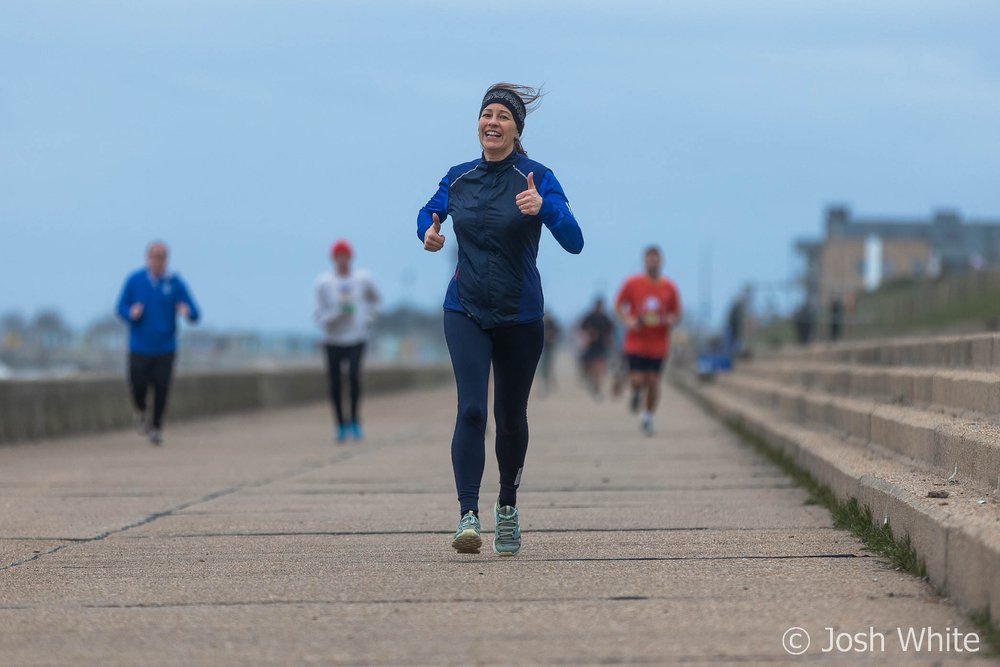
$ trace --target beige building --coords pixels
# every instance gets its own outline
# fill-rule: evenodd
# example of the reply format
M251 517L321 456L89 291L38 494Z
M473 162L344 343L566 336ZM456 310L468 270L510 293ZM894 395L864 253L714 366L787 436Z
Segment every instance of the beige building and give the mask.
M819 249L818 268L819 272L816 296L820 304L828 303L835 297L841 297L865 290L867 277L872 276L865 247L872 244L868 239L850 239L836 238L825 241ZM879 284L926 275L931 268L933 256L932 248L927 241L916 239L881 239L878 248L880 252L878 279Z
M894 280L919 278L937 274L941 271L952 273L1000 264L1000 220L963 220L957 212L946 210L938 211L929 219L883 218L856 218L846 206L832 206L827 209L825 219L825 238L818 240L799 240L795 246L806 262L802 281L807 300L816 308L826 308L833 298L850 297L860 291L876 288Z

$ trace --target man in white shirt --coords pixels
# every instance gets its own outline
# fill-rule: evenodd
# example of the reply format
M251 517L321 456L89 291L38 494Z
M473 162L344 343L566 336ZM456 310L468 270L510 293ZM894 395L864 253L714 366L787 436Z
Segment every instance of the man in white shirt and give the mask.
M361 394L360 369L362 356L369 334L369 325L374 316L379 297L369 274L363 270L351 271L353 252L351 247L345 240L338 240L331 248L333 271L324 272L317 278L315 292L316 300L315 319L323 329L331 400L337 421L336 438L339 443L350 437L361 441L362 435L359 414L359 405ZM342 406L341 367L345 361L348 366L348 376L350 388L350 416L346 417Z

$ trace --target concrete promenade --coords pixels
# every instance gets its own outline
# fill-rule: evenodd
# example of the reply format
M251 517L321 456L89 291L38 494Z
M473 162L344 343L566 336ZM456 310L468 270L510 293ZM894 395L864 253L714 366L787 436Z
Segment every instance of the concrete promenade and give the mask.
M532 440L520 495L525 545L520 557L502 560L489 550L497 466L489 454L482 501L486 546L480 556L458 556L448 545L458 513L448 451L455 409L453 387L372 398L366 405L367 439L363 444L332 444L328 408L315 405L168 424L166 445L157 450L131 431L0 447L0 665L169 665L776 664L997 664L984 654L902 651L896 628L975 631L965 617L924 583L867 554L851 535L833 528L827 510L807 503L807 494L682 395L667 387L655 437L643 437L621 401L596 403L566 379L554 395L533 397L530 412ZM872 653L825 653L829 627L852 634L884 633L884 652L876 639ZM793 625L813 634L808 654L794 658L782 649L782 634Z

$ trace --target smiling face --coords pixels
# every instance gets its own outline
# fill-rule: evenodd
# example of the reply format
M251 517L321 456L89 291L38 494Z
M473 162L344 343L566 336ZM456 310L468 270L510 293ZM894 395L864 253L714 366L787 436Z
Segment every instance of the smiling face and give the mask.
M506 106L498 103L492 103L485 107L480 114L478 128L480 142L487 160L494 161L506 158L513 150L514 142L518 135L517 127L512 114Z

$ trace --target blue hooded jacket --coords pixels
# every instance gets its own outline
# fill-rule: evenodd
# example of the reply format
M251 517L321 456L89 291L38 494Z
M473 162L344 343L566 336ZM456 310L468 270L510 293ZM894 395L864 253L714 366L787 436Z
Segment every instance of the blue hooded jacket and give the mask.
M151 356L173 353L176 349L176 307L182 302L188 306L190 322L197 322L200 317L200 311L191 296L184 281L176 274L168 274L158 279L154 278L146 268L134 272L127 278L118 301L117 313L129 326L129 352ZM129 312L134 303L143 303L143 311L138 320L131 320Z
M467 314L484 329L533 322L543 318L544 302L536 261L542 225L547 228L564 249L573 254L581 253L584 243L582 233L559 183L552 172L543 165L515 152L501 161L489 162L482 158L452 167L441 181L437 191L417 215L417 236L422 242L435 212L441 221L451 216L458 243L458 264L445 296L444 309ZM529 172L544 203L537 216L529 216L521 213L515 201L518 194L526 190Z

